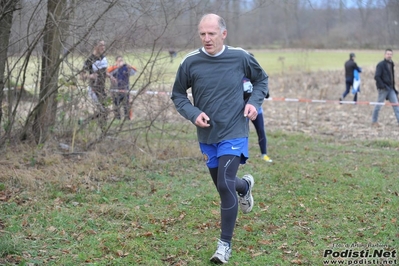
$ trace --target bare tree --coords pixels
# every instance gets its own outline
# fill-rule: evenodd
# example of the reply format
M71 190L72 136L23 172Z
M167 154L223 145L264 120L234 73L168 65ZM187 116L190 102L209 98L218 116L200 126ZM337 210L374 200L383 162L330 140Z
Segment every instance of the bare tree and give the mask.
M0 125L3 119L3 106L5 82L5 71L7 59L7 55L9 44L10 30L11 30L13 15L18 8L19 1L9 0L0 0L1 11L0 16ZM6 121L6 126L9 127L10 121ZM9 132L8 128L6 128L6 131Z
M389 36L388 37L388 41L391 45L399 42L399 1L391 0L384 0L383 3L386 7L386 19L388 32Z
M54 125L57 111L57 102L56 98L58 90L58 78L60 61L60 56L62 49L62 37L65 33L65 23L62 25L63 15L67 4L67 0L48 0L47 5L47 16L44 28L43 45L43 50L41 72L39 103L36 109L33 125L33 134L37 143L42 143L46 140L50 127Z
M10 80L14 77L23 86L28 79L30 93L35 93L37 87L37 99L33 98L23 103L20 96L15 100L8 98L10 121L9 125L1 121L4 131L0 129L0 146L8 137L19 135L24 139L32 138L37 143L44 143L52 132L65 127L64 133L71 134L77 122L78 116L90 111L90 107L86 108L88 101L85 95L85 85L76 78L82 67L82 58L89 56L90 50L87 44L98 38L106 39L109 48L107 54L133 54L138 65L139 72L131 88L137 90L131 104L135 104L150 86L162 83L169 61L165 61L164 50L177 36L185 41L178 44L181 49L193 42L196 31L188 27L183 31L178 28L179 19L191 11L195 15L195 22L206 11L203 1L195 0L189 4L184 1L153 1L137 0L133 1L121 0L102 0L86 1L66 0L58 1L52 0L46 1L38 0L22 2L23 15L16 18L14 36L2 35L3 46L11 51L13 56L7 56L7 50L2 49L4 62L10 66L5 78ZM110 120L106 132L96 138L97 134L91 134L93 140L89 146L101 140L107 132L112 135L124 131L122 123L118 131L109 131L113 122ZM160 115L148 114L151 121ZM11 29L11 18L7 27ZM96 9L92 9L91 5L96 5ZM2 19L7 17L4 11ZM188 33L182 36L181 32ZM145 122L149 118L143 118Z
M37 40L43 40L41 46L33 46L37 48L42 47L41 58L42 56L41 64L40 87L39 99L37 104L28 115L22 133L22 139L27 137L31 124L31 131L37 144L42 143L46 140L50 128L54 126L57 112L57 97L59 86L58 80L59 76L59 67L70 51L62 52L64 47L63 43L68 27L68 18L70 13L74 6L69 6L69 10L67 9L68 5L66 0L58 1L47 1L47 14L45 23L42 30L37 35ZM111 1L105 12L109 10L117 2ZM83 38L92 30L93 25L86 30ZM78 45L84 39L79 39L76 44L74 43L72 49ZM94 20L94 26L101 16L101 15Z
M367 27L368 25L368 20L371 13L372 6L376 3L375 2L374 0L356 0L361 19L361 24L363 28Z

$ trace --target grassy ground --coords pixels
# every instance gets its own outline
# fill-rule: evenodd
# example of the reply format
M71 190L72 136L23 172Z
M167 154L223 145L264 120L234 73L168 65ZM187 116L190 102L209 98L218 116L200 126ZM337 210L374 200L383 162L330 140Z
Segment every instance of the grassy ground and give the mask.
M215 250L216 240L219 235L219 216L218 197L197 148L192 132L188 132L187 139L174 148L170 145L170 154L163 160L153 160L121 150L119 154L106 150L71 158L33 149L14 151L0 157L0 265L211 265L208 260ZM281 132L269 132L270 154L274 162L270 164L260 161L254 130L251 134L251 160L239 170L239 174L252 173L256 180L254 191L255 205L253 211L248 215L239 214L233 242L233 254L230 265L323 265L328 258L323 258L323 253L329 249L335 252L345 251L347 244L354 251L382 249L388 253L398 250L398 221L399 191L397 166L395 160L399 147L399 141L351 141L340 143L329 137L311 137L301 134L288 134ZM366 243L378 246L365 248ZM342 258L341 261L349 262L351 258Z
M276 50L269 50L267 51L252 51L255 56L264 69L270 74L283 73L288 73L294 71L306 72L342 69L343 72L344 68L344 62L348 60L350 51L344 50L282 50L284 51ZM356 55L356 61L360 67L375 67L377 63L383 59L384 51L359 50L361 51L353 51Z
M342 69L343 70L345 61L349 59L349 53L354 52L356 55L356 61L360 67L375 67L377 63L383 59L384 51L376 50L361 50L357 51L343 50L301 50L249 50L255 57L268 74L289 73L293 71L297 72L298 71L304 72ZM180 52L169 69L177 70L179 64L186 52Z

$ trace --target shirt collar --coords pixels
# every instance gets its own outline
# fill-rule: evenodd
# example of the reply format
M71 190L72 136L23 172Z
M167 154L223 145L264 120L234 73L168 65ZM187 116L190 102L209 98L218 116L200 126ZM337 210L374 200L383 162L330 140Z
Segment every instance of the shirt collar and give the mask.
M206 54L211 57L216 57L220 55L224 52L225 48L225 46L224 44L222 50L218 53L214 55L211 55L207 52L206 51L204 47L201 48L202 51Z

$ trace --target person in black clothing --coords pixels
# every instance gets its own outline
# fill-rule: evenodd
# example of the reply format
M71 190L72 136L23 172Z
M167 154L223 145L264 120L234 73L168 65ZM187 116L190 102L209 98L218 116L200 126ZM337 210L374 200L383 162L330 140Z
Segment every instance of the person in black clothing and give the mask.
M395 78L394 67L394 62L392 61L392 57L393 53L391 49L385 49L384 60L378 63L375 73L376 86L378 91L378 102L381 103L388 99L391 104L397 104L392 106L399 125L399 111L397 91L395 87L395 83L394 76ZM372 126L379 126L378 121L378 115L382 105L376 105L372 114Z
M355 69L360 72L361 72L361 68L357 66L357 64L355 61L355 55L354 53L350 53L349 58L350 56L349 60L346 61L344 65L345 69L345 79L346 89L345 91L339 99L339 101L341 101L349 94L350 90L353 85L354 77L354 71ZM358 95L357 91L354 96L354 97L353 101L357 102L357 93Z
M267 136L265 128L263 113L263 109L261 106L258 110L258 114L255 120L251 120L254 126L257 133L258 138L258 142L261 153L261 157L264 161L268 162L272 162L272 159L268 156L267 151L267 144L268 144L267 140ZM266 99L270 97L269 93L269 91L265 97ZM254 54L250 53L248 53L252 56L254 56Z
M173 63L173 59L177 56L177 52L173 49L169 49L169 52L168 50L170 57L170 63Z

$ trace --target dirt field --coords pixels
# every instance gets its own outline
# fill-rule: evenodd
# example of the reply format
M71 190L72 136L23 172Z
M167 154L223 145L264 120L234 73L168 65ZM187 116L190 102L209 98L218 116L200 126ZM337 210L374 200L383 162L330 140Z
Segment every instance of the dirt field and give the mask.
M364 69L361 75L361 91L358 97L358 104L348 103L339 104L339 99L345 89L345 84L343 70L314 72L308 74L300 73L269 75L269 89L272 98L282 98L326 100L335 102L323 103L291 102L276 100L266 100L263 105L265 124L268 131L303 132L310 135L324 135L331 136L338 140L362 139L367 140L386 139L399 140L399 126L391 106L383 106L380 111L379 120L381 127L371 127L371 120L372 112L375 106L368 103L377 101L377 92L374 79L374 68ZM163 109L161 117L171 122L186 121L176 111L168 95L147 96L141 95L136 103L143 102L147 104L142 108L140 103L134 105L136 118L147 119L149 114L154 111L154 105ZM353 94L349 93L344 101L353 101ZM162 90L158 87L151 90ZM170 91L170 87L163 90Z
M338 100L344 91L345 87L343 71L337 71L319 72L307 74L297 74L270 76L269 82L269 86L271 97L300 98L330 100L338 101L333 103L319 103L268 101L263 104L266 128L270 131L279 130L304 132L311 135L317 134L334 136L337 140L360 139L374 140L377 139L389 139L398 140L399 134L399 126L395 117L391 106L383 106L380 112L379 118L380 128L371 127L371 116L375 105L365 104L359 102L375 102L377 99L377 92L374 79L374 69L364 69L361 75L361 92L358 96L359 104L339 104ZM349 94L345 99L347 101L353 101L353 95Z

